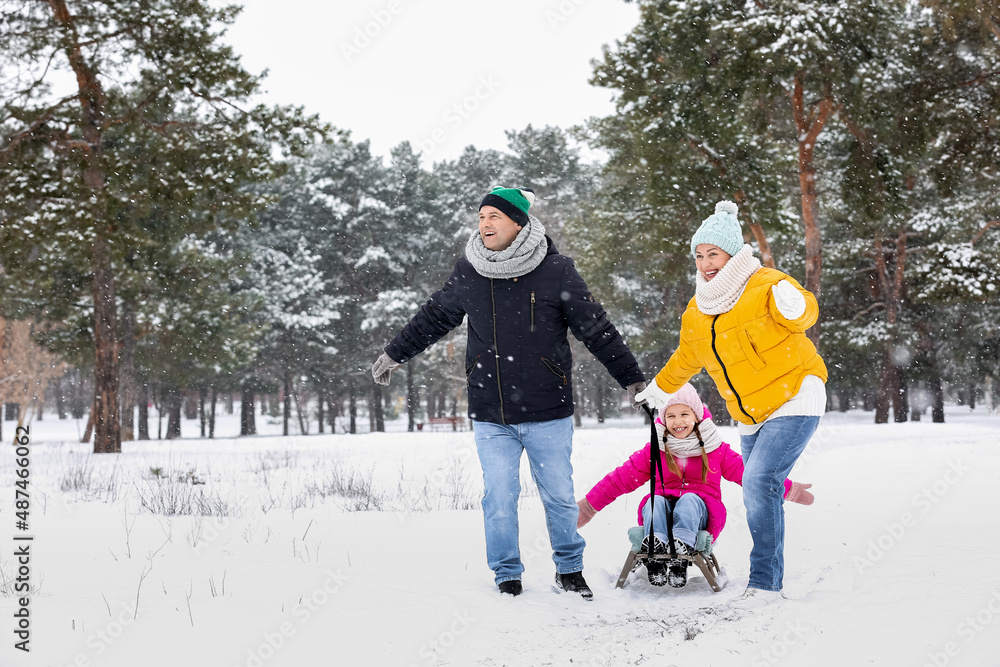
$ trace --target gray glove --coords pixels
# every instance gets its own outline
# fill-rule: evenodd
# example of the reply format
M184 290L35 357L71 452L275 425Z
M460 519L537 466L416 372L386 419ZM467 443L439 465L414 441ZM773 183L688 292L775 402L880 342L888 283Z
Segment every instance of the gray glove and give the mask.
M391 373L394 369L398 368L401 364L393 360L387 353L383 352L377 359L372 368L372 374L375 382L380 385L389 386Z
M629 400L633 409L637 410L641 408L642 402L636 400L636 394L643 391L647 385L643 380L629 385L626 388Z

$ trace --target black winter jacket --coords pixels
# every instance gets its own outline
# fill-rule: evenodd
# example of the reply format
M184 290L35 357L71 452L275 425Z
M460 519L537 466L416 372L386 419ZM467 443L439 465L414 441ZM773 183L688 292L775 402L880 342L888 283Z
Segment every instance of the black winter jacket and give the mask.
M560 254L547 236L548 252L540 265L528 274L512 279L491 279L480 275L463 255L443 287L434 294L384 350L396 362L405 363L451 331L468 315L468 340L465 365L468 384L469 417L475 420L506 424L545 421L568 417L573 414L572 381L572 358L566 331L568 327L605 366L622 388L644 379L638 363L599 303L594 299L570 258Z

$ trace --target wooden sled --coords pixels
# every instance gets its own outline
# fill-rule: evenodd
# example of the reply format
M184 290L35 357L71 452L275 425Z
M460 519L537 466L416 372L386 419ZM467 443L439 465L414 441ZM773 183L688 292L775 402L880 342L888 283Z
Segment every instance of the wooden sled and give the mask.
M690 561L697 566L715 593L722 591L728 581L723 572L715 554L710 552L706 553L697 551L692 555L678 554L676 559ZM636 551L634 546L629 552L622 570L616 584L616 588L623 588L630 573L641 565L645 565L649 559L649 555L644 551ZM652 559L667 561L672 560L669 554L654 554Z

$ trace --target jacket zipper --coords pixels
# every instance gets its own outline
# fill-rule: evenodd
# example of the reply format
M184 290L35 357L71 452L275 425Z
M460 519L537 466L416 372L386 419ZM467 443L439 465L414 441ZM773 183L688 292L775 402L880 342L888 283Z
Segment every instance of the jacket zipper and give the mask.
M719 354L716 345L716 334L715 325L719 315L717 315L713 318L711 326L712 342L711 341L712 349L723 371L727 384L735 396L741 412L749 418L754 425L758 422L747 412L742 404L742 400L739 394L736 390L728 374L726 367Z
M497 382L500 406L500 413L501 423L505 425L506 423L504 415L502 388L500 374L499 354L496 324L497 322L495 296L494 279L490 278L491 290L492 311L493 319L493 327L494 345L496 368L496 378Z
M530 312L530 331L532 332L535 330L534 319L535 291L530 291L530 301L531 305Z
M562 380L563 385L568 385L568 379L565 373L553 362L544 357L540 357L543 363L551 372Z

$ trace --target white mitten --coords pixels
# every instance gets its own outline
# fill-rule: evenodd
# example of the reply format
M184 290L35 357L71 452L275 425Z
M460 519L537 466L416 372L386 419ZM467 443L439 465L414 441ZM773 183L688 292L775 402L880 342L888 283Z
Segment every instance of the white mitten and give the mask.
M664 391L660 388L654 380L642 391L636 394L635 399L637 403L644 401L648 407L654 410L658 410L666 405L672 394Z

